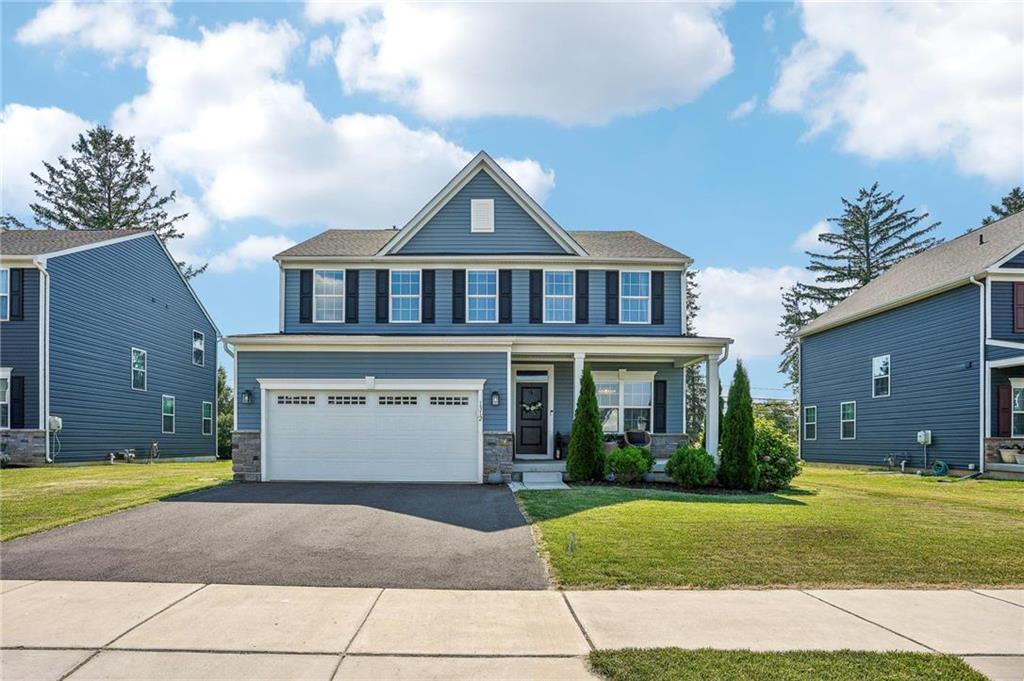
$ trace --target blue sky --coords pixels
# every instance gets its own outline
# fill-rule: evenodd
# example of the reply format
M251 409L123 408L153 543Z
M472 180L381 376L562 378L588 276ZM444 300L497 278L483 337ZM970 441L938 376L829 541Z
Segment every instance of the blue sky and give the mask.
M478 149L488 149L567 228L637 229L686 253L703 272L701 333L736 337L735 354L747 359L756 395L782 396L774 332L779 286L793 282L806 260L795 243L819 222L840 212L840 199L877 180L942 221L941 236L953 237L979 222L992 203L1023 179L1022 5L748 4L552 6L367 6L287 3L69 4L3 3L3 211L27 216L28 172L67 150L76 133L93 123L112 124L152 150L161 186L177 189L191 215L177 253L212 266L194 285L225 334L277 329L277 276L270 255L327 227L378 227L404 223Z

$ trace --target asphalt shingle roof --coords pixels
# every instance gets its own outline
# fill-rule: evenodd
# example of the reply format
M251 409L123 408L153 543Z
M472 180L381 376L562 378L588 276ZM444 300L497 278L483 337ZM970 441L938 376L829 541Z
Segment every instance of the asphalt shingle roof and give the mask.
M26 230L0 230L0 254L10 256L24 256L41 255L137 234L145 233L147 230L51 230L30 229Z

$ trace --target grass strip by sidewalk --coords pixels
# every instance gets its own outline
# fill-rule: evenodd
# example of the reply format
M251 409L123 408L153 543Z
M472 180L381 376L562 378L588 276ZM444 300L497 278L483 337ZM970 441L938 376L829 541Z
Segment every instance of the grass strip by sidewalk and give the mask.
M213 462L99 465L69 467L11 468L0 470L0 540L4 541L141 505L163 498L222 484L231 479L231 463L226 461Z
M700 650L667 649L595 651L590 654L590 663L595 672L612 681L809 681L861 681L866 679L892 681L985 681L985 677L972 669L959 658L925 653L889 652L885 653L850 651L826 652L801 651L793 652L767 652Z

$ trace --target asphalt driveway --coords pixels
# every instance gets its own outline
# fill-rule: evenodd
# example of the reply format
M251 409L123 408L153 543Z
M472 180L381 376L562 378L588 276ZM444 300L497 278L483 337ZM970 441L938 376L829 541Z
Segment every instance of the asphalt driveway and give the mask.
M544 589L548 585L543 564L536 552L530 528L506 486L315 483L272 483L255 485L237 484L205 490L0 544L3 579L130 581L452 589Z

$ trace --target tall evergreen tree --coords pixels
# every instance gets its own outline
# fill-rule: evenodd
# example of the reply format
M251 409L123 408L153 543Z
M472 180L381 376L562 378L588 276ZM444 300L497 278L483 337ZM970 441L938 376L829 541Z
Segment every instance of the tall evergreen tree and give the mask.
M580 392L571 431L566 464L566 469L570 479L577 481L588 481L599 480L604 474L603 429L596 394L596 387L590 368L585 366L581 379Z
M700 363L685 367L686 392L685 396L686 404L686 431L694 442L702 436L705 425L707 389ZM685 318L685 334L689 336L696 335L696 318L700 309L699 300L700 296L699 285L696 279L697 271L687 268L686 275L686 282L687 306Z
M757 489L759 471L754 446L755 437L753 407L749 379L741 360L737 360L736 367L728 395L727 409L725 413L722 430L718 479L726 488L735 489L753 490Z
M1017 186L1012 188L1009 193L1001 199L1000 205L990 205L990 214L984 218L981 224L986 225L1019 212L1024 211L1024 193L1021 186Z
M785 343L778 369L787 376L786 386L793 387L799 384L799 345L796 335L799 329L817 317L821 313L809 302L801 297L799 288L795 285L788 288L783 288L781 293L783 312L776 334L784 339Z

